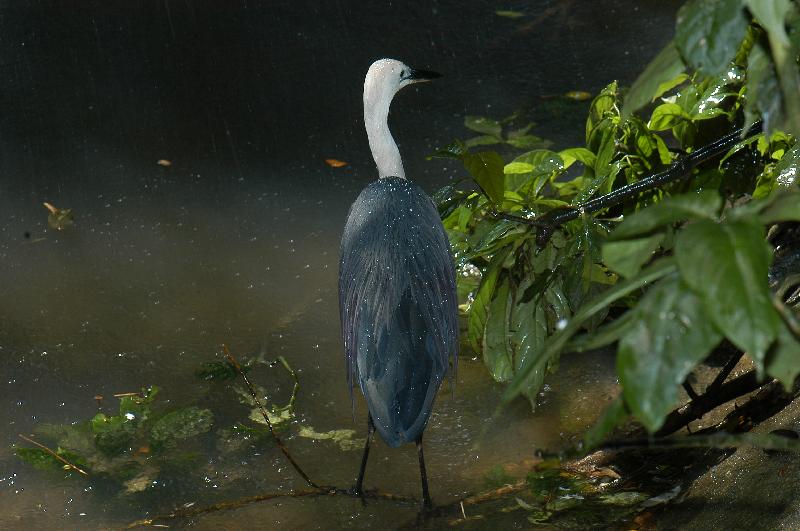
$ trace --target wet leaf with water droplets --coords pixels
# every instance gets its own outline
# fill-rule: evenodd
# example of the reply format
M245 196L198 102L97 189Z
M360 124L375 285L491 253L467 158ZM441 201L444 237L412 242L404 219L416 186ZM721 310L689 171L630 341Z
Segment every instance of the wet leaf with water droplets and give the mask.
M676 274L661 281L647 292L634 309L633 324L626 335L620 341L617 359L617 368L626 402L631 411L651 433L655 431L662 425L664 419L674 406L677 399L677 388L697 363L704 359L713 347L723 338L704 314L701 299L685 286Z
M676 236L675 254L682 277L689 286L700 295L707 315L732 343L748 353L754 360L759 370L763 370L765 352L774 339L778 330L779 318L772 304L768 287L767 277L771 254L761 223L756 218L746 218L724 223L702 220L688 226Z

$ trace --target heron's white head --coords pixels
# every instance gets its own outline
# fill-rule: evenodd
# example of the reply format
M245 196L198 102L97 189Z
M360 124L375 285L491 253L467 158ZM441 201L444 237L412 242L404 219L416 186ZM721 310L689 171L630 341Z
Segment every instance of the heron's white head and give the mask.
M364 119L371 149L381 177L396 176L405 178L402 162L396 145L388 129L388 113L391 102L395 94L402 88L410 84L430 80L441 76L434 72L414 69L397 60L391 59L381 59L374 62L370 67L365 78L363 98L364 104Z

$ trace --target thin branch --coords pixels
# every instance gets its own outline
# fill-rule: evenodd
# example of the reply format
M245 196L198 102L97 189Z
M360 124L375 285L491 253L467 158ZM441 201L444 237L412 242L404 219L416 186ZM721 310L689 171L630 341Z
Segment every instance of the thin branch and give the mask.
M159 522L192 517L208 513L235 509L259 502L283 498L343 497L393 502L408 505L418 505L420 501L415 498L376 490L371 490L358 494L349 489L333 488L311 488L287 492L270 492L206 506L178 509L173 512L135 521L127 525L124 529L129 529L145 526L151 526ZM528 485L526 480L522 480L516 483L458 499L450 503L434 507L425 514L430 516L442 514L450 510L462 511L463 506L477 505L489 501L500 499L525 489Z
M673 433L691 422L700 418L717 407L740 396L756 390L764 384L757 377L756 371L751 371L722 385L714 392L708 392L673 411L668 415L664 423L655 435L659 437L665 436Z
M270 433L276 444L296 471L304 480L309 486L320 491L325 491L326 489L321 487L312 481L299 465L292 457L287 447L276 433L267 413L260 400L253 386L239 363L231 353L227 346L223 344L223 349L228 360L238 373L243 379L254 401L262 415L268 427Z
M90 476L87 472L75 465L58 454L46 446L32 439L21 434L18 434L19 437L27 442L33 444L46 452L51 455L59 461L63 463L68 467L86 476Z

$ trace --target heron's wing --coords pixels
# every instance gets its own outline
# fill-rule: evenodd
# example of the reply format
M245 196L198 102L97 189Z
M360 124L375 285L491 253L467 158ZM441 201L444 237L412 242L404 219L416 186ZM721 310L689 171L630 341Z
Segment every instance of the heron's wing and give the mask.
M432 201L416 186L408 182L396 183L384 178L366 188L352 206L343 237L340 273L340 308L349 382L351 391L357 377L373 411L380 401L385 407L404 409L402 424L409 429L412 418L422 421L423 429L433 397L441 379L447 373L450 359L455 370L457 351L457 309L454 266L446 234ZM425 411L424 418L418 419L417 408Z

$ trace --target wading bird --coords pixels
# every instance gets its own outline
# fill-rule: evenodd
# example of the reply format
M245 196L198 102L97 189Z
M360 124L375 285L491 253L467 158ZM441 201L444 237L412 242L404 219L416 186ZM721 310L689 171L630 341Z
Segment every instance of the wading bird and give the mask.
M400 154L388 127L388 116L391 100L400 89L410 84L439 77L437 73L412 69L398 60L382 59L371 64L364 83L364 120L370 147L379 173L379 179L365 187L351 207L342 238L339 283L340 312L351 399L355 380L359 384L368 405L368 432L355 492L361 494L371 438L376 430L391 448L412 442L417 445L424 507L431 507L422 447L422 437L438 389L451 364L453 373L456 367L458 340L455 270L448 239L433 202L419 187L406 179Z

